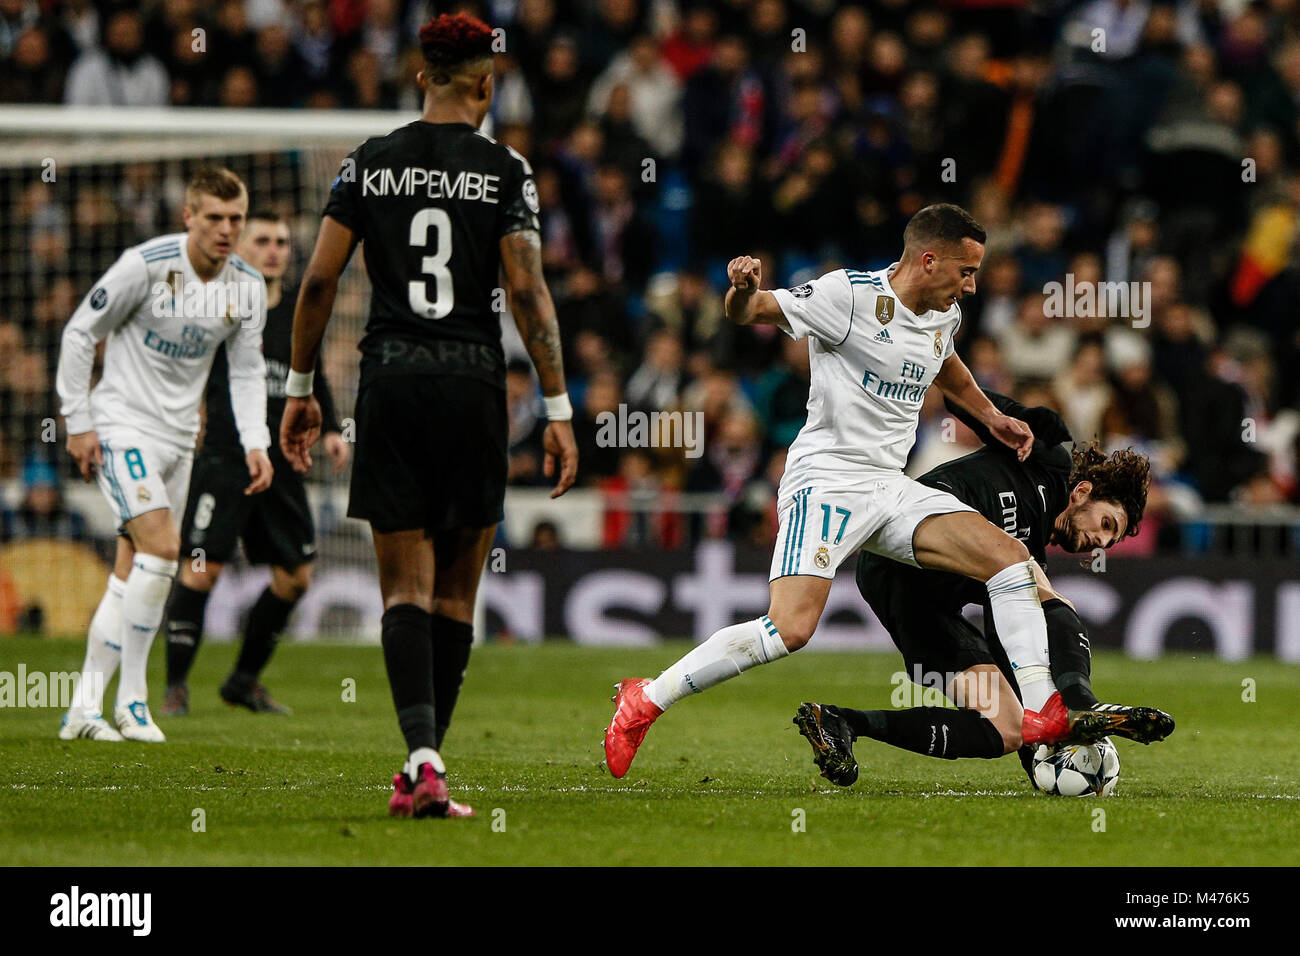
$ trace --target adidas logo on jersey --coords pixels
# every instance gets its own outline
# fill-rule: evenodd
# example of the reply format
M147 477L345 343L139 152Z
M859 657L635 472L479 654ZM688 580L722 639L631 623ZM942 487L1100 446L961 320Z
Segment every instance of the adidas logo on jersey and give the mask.
M893 340L889 334L887 329L881 329L881 331L874 336L872 341L880 343L893 344Z

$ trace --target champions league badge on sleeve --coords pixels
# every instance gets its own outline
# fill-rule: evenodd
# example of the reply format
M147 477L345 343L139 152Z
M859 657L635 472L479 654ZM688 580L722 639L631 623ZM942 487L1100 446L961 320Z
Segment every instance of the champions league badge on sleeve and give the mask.
M814 290L810 282L791 289L790 294L797 298L807 298L811 296Z

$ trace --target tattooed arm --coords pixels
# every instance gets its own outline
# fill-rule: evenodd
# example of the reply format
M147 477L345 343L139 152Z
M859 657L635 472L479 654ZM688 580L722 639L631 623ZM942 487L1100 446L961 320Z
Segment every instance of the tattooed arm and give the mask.
M554 306L542 272L540 236L535 230L525 229L509 233L500 240L501 255L511 310L538 375L544 396L561 395L566 390L562 362L559 328Z
M501 257L510 307L526 348L537 372L543 394L548 397L564 395L566 391L558 323L553 302L543 276L539 233L531 228L509 232L500 239ZM557 460L560 465L560 476L551 496L556 498L572 485L576 477L578 454L571 421L550 421L543 437L545 456L543 472L548 478L554 473Z

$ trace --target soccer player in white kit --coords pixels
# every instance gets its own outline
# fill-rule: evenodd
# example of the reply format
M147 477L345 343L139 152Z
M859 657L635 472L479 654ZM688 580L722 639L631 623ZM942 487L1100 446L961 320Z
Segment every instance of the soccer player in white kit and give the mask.
M266 286L261 274L232 253L248 211L248 191L238 176L228 170L204 166L189 181L184 212L186 232L163 236L126 250L96 284L71 317L63 333L56 383L68 432L68 447L86 481L96 478L120 526L115 566L91 623L79 690L58 731L61 739L165 741L147 708L147 657L178 565L179 539L176 516L183 512L194 448L200 428L200 405L216 349L227 343L232 404L251 479L246 494L264 491L272 480L261 337L266 318ZM102 691L121 661L121 673L114 712L116 729L102 718ZM93 389L89 388L97 344L106 338L102 377Z
M807 421L792 444L778 494L780 525L769 577L770 603L767 615L721 629L653 679L625 680L617 684L616 709L605 736L606 763L613 777L623 777L649 727L671 704L805 646L815 632L839 564L862 548L905 563L958 573L986 582L997 628L1024 693L1023 742L1055 742L1072 734L1078 716L1066 710L1051 681L1046 627L1027 548L949 493L921 485L901 473L915 438L918 415L926 393L933 384L1025 459L1034 441L1027 424L999 412L981 391L953 347L961 316L958 299L975 293L975 274L983 259L985 232L963 208L937 203L920 210L905 227L902 260L876 273L842 268L791 290L761 291L760 261L744 255L728 263L727 316L738 324L774 324L794 338L810 340L811 380ZM1015 700L991 703L1019 708Z

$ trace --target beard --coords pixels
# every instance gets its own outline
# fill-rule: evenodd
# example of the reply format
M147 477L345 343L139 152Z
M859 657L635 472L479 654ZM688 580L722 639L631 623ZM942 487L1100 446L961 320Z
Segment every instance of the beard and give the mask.
M1086 550L1083 534L1076 528L1071 516L1067 515L1064 521L1064 530L1053 529L1052 541L1068 553L1080 553Z

